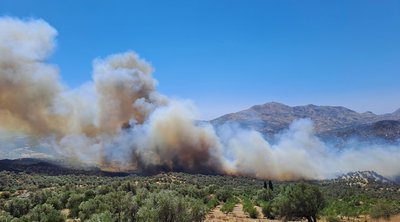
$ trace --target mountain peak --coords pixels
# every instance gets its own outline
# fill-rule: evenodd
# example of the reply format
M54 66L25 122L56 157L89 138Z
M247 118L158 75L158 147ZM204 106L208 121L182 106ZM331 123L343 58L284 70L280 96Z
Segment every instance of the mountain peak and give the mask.
M377 115L371 112L360 113L342 106L319 106L314 104L310 104L301 106L290 106L277 102L269 102L267 103L253 106L248 109L234 113L224 115L211 121L212 124L216 126L224 124L228 122L234 122L243 127L258 131L268 136L272 136L288 128L293 121L306 118L311 119L314 123L316 133L320 134L326 132L330 132L333 130L351 127L356 127L362 125L376 122L382 120L392 119L396 120L400 118L390 117L383 115ZM377 129L381 129L381 127L373 128L366 132L371 132ZM396 130L393 138L397 138L398 133ZM400 109L397 111L399 115L396 114L392 116L400 116ZM379 130L380 135L385 132Z
M359 185L364 186L369 183L387 183L391 184L394 182L379 174L374 171L357 171L355 172L351 172L343 175L338 178L340 180L347 181L350 185L354 185L358 184Z
M376 114L370 111L366 111L366 112L360 114L363 115L365 117L371 117L372 118L378 116Z
M376 114L370 111L367 111L361 114L375 115L376 115Z
M269 102L261 105L256 105L252 107L254 107L258 106L265 107L288 107L288 106L282 103L271 101L273 102Z

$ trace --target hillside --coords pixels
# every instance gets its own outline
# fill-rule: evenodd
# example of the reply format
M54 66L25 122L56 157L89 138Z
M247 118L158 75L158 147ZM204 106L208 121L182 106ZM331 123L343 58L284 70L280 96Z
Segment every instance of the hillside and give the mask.
M377 115L371 112L360 113L344 107L338 106L318 106L314 105L298 106L291 107L280 103L272 102L261 105L256 105L246 110L233 113L222 116L210 121L214 126L218 126L229 123L239 124L242 127L256 130L267 136L272 136L287 128L295 120L303 118L311 119L314 123L317 134L328 136L331 134L337 136L342 135L351 136L350 134L358 131L358 127L363 128L360 136L367 137L371 136L384 137L388 134L390 134L387 138L392 140L400 138L400 133L396 130L392 132L392 127L397 128L398 121L390 122L378 122L385 120L400 120L400 109L393 113L381 115Z
M370 142L383 141L391 143L397 142L400 138L400 121L396 120L383 120L375 122L363 124L352 126L331 130L326 131L320 134L320 137L327 140L333 141L338 144L345 142L347 140L355 138L364 142Z
M19 173L19 172L40 174L53 176L62 175L72 175L70 174L79 175L85 175L90 176L88 175L105 176L126 176L130 174L122 172L109 172L103 171L97 168L89 168L85 169L73 168L67 165L61 165L57 163L57 160L44 159L26 158L14 159L16 160L4 159L0 160L0 171L7 171Z
M379 174L374 171L357 171L355 172L350 172L337 178L337 179L333 181L340 181L345 183L349 185L359 185L363 187L366 186L373 184L383 184L392 185L395 183L394 182Z

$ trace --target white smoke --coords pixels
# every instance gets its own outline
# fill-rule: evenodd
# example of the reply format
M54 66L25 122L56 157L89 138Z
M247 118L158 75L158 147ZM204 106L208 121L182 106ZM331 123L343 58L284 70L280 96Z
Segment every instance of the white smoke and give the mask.
M400 157L400 148L396 146L386 146L352 147L337 152L315 136L313 123L309 120L300 120L293 123L287 131L278 136L277 142L271 144L258 132L242 129L238 126L226 125L216 129L208 123L195 122L197 111L190 102L173 100L157 92L157 82L152 75L153 68L133 52L112 55L103 59L95 59L93 66L93 80L75 89L71 89L61 83L57 68L44 62L53 50L57 32L43 20L21 20L7 17L0 20L0 128L8 134L17 132L30 135L43 147L52 149L55 154L76 163L80 162L89 165L95 165L107 170L127 170L149 172L166 171L170 170L203 173L221 173L287 180L304 178L309 179L321 179L354 170L375 170L385 176L400 175L400 167L395 163Z
M276 143L270 144L259 132L240 129L239 127L230 125L221 127L219 135L224 144L224 148L226 152L225 156L230 160L230 165L234 165L234 172L245 175L250 175L261 178L276 178L285 180L300 179L322 179L331 178L347 172L363 170L373 170L387 177L392 177L400 174L400 166L396 163L400 157L400 146L383 144L365 145L352 144L352 146L344 148L340 150L328 144L323 143L315 134L313 122L308 119L300 119L292 123L288 130L279 135Z

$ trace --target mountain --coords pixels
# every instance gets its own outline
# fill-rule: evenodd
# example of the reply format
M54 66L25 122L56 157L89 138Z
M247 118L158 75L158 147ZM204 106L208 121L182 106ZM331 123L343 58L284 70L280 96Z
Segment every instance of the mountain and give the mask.
M357 185L363 187L368 185L377 184L386 184L393 185L394 183L393 181L379 174L374 171L358 171L354 172L350 172L341 176L334 180L344 182L348 185Z
M43 159L27 158L21 158L19 159L12 159L14 160L6 159L0 160L0 171L22 172L29 173L35 173L47 175L68 175L72 174L79 175L84 175L107 176L126 176L130 174L123 172L109 172L103 171L97 168L90 168L84 169L74 168L71 166L58 164L58 160Z
M370 132L376 129L384 130L378 126L385 125L384 123L377 123L377 128L373 125L365 125L368 124L373 124L379 121L386 120L400 120L400 109L391 114L377 115L371 112L360 113L344 107L338 106L317 106L312 104L303 106L289 106L275 102L271 102L261 105L256 105L246 110L233 113L222 116L211 121L212 124L217 127L229 123L237 124L242 127L259 131L268 137L271 137L283 130L288 128L291 123L295 120L303 118L311 119L315 125L315 129L317 134L325 135L330 132L340 135L339 130L337 133L335 130L343 129L344 131L349 130L351 131L351 127L364 127L364 132ZM392 137L400 138L400 134L396 133ZM372 132L372 134L381 135L379 132ZM397 122L393 122L395 129Z
M396 143L400 138L400 120L382 120L376 122L351 126L332 130L325 131L319 135L322 139L334 141L338 144L343 143L348 140L354 138L366 142L374 142L380 140L386 142L391 142Z

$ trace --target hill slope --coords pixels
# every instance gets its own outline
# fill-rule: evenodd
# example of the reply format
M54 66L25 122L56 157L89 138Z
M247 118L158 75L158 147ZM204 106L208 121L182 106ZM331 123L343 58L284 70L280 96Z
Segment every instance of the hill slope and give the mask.
M242 127L256 130L267 136L271 136L287 128L295 120L303 118L309 118L314 122L317 133L326 135L330 133L340 135L340 129L346 129L348 133L357 131L358 126L362 128L365 136L374 135L379 136L386 135L385 129L386 125L391 133L390 139L395 139L400 138L400 133L396 131L392 134L391 127L397 128L397 121L391 122L377 122L384 120L400 120L400 109L393 113L382 115L377 115L371 112L360 113L344 107L338 106L318 106L314 105L298 106L291 107L280 103L272 102L261 105L257 105L242 111L225 115L210 121L215 126L219 126L228 123L233 123L238 124Z

